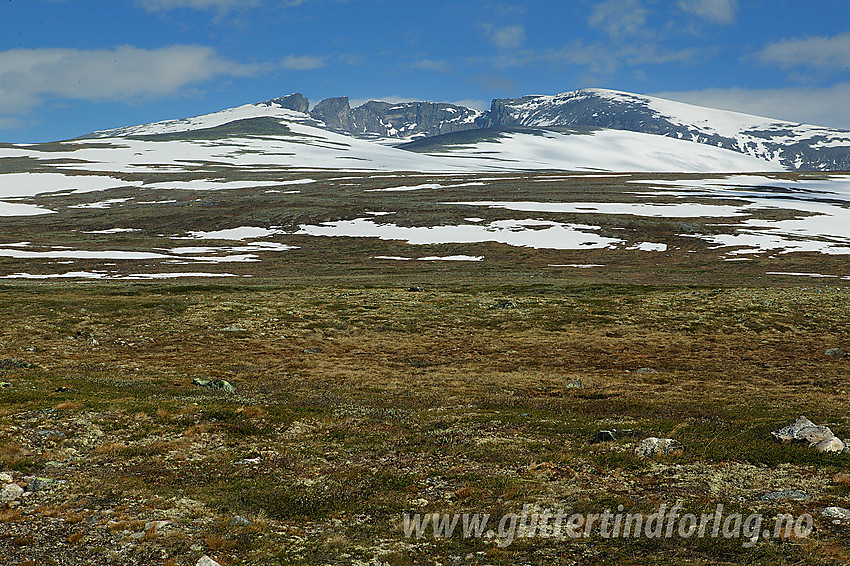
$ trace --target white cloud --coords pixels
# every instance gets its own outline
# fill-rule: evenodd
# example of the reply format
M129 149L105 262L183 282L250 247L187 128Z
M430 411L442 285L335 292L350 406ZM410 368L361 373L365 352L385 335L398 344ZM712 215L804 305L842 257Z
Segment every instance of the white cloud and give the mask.
M491 42L494 46L500 49L515 49L520 47L526 42L526 33L523 25L511 25L500 27L494 27L490 29L488 34Z
M18 49L0 52L0 112L7 113L36 107L44 96L83 100L110 101L167 96L176 94L186 87L219 76L247 76L259 72L260 66L242 64L222 58L211 48L202 46L179 45L149 50L123 45L114 49L84 50L65 48Z
M850 67L850 32L830 37L815 37L796 39L790 39L770 44L757 53L756 57L764 63L772 64L787 69L798 67L807 67L821 69L833 69L844 70Z
M319 57L290 55L277 62L254 64L245 64L222 58L213 48L202 46L178 45L149 50L128 46L121 46L113 49L83 50L64 48L19 49L0 52L0 124L8 128L23 114L39 105L43 99L48 98L94 101L134 101L178 95L187 89L217 77L244 77L281 69L299 71L324 67L324 60Z
M28 122L24 119L13 117L6 117L0 116L0 130L9 130L24 127Z
M281 61L280 68L299 71L317 69L325 66L325 62L323 58L314 56L301 56L289 55Z
M850 83L845 82L824 88L793 88L759 89L734 88L676 92L660 92L652 95L673 100L715 108L730 110L796 122L821 125L835 128L850 129L850 114L844 102L850 99Z
M631 42L627 44L612 45L604 43L588 44L577 38L558 48L551 48L539 51L529 49L515 53L498 55L486 60L497 68L512 68L529 66L539 62L547 63L555 67L567 67L572 66L583 67L596 80L605 80L624 66L653 65L690 62L704 55L695 49L672 50L652 42Z
M445 73L451 70L450 62L438 60L422 59L411 64L411 68Z
M737 0L679 0L679 7L683 10L711 22L719 24L730 24L734 22L736 18L737 6Z
M594 6L588 21L591 26L602 30L613 38L639 35L644 33L647 19L647 11L638 0L606 0Z

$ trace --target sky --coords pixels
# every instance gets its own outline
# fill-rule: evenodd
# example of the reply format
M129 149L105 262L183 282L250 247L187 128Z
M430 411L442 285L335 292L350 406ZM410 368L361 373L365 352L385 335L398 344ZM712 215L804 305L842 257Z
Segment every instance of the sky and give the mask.
M0 0L0 142L33 142L66 139L97 130L198 115L301 91L314 104L326 97L349 96L353 106L368 99L445 101L485 109L492 99L535 94L556 94L581 88L610 88L794 121L850 129L850 4L845 0L581 0L496 2L415 0Z

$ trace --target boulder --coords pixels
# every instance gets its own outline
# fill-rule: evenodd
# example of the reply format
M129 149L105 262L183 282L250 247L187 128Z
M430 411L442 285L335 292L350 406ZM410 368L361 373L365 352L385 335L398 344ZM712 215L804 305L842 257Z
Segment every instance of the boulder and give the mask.
M784 442L805 441L814 446L826 440L834 438L832 431L828 427L816 425L804 416L800 416L795 422L790 425L776 430L771 433L777 440Z
M673 439L665 438L650 437L642 440L635 449L635 453L640 456L649 457L667 454L681 450L681 444L677 441Z
M230 393L235 393L236 388L226 380L218 379L206 380L195 378L193 380L193 384L198 386L216 390L224 391Z
M221 566L221 564L207 556L208 555L203 555L196 564L196 566Z
M4 486L0 491L0 502L4 502L13 501L19 499L23 495L24 491L21 487L13 483L9 483Z
M846 443L836 437L828 427L816 425L804 416L800 416L795 422L782 428L772 431L773 437L782 442L808 442L809 446L820 452L828 452L835 453L848 452L850 447L850 442Z
M599 430L596 434L593 440L594 443L609 442L616 441L616 435L614 430Z
M761 500L766 501L795 500L807 501L811 499L810 495L804 492L797 490L783 490L765 494L761 498Z

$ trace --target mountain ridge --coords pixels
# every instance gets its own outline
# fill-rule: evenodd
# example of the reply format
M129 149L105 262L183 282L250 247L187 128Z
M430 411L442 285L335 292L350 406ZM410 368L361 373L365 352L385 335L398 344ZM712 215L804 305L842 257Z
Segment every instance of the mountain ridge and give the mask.
M649 134L688 141L741 153L789 170L833 171L850 169L850 131L827 128L688 104L644 95L604 89L583 89L554 95L529 95L517 98L493 99L489 110L481 111L450 103L422 101L390 102L371 100L352 108L348 97L327 98L314 105L299 92L198 117L95 132L83 137L137 136L184 131L197 127L219 126L224 122L267 116L293 121L385 145L398 146L415 141L463 131L520 128L599 128Z

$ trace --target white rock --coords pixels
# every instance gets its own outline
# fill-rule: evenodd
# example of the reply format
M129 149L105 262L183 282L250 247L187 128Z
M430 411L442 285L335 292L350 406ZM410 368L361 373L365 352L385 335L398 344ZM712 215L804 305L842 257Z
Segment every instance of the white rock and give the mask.
M823 516L832 519L842 520L846 520L850 519L850 509L834 506L832 507L827 507L822 513Z
M665 438L649 437L641 441L635 449L635 453L641 456L649 457L660 454L667 454L681 449L679 442L673 439Z
M4 486L2 490L0 490L0 501L11 501L19 499L23 495L24 491L21 487L13 483L9 483Z
M5 484L13 483L14 479L13 478L10 474L6 473L0 473L0 483Z
M815 449L821 452L843 452L845 445L840 439L834 437L824 440L815 445Z
M203 555L196 564L196 566L222 566L218 562L212 559L208 555Z
M779 440L784 442L795 441L808 441L812 447L835 436L828 427L816 425L804 416L801 416L792 424L772 432L772 435Z

